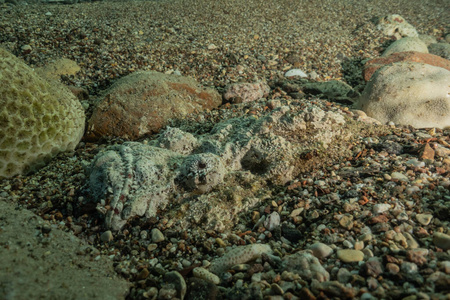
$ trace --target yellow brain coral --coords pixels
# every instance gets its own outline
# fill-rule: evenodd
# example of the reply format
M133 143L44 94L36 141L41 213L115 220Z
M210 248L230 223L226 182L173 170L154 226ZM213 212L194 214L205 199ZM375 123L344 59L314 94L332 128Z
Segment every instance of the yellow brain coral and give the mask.
M84 132L85 120L84 110L79 102L67 88L61 84L55 82L50 83L37 75L32 69L19 59L7 51L0 48L0 179L11 177L18 174L25 174L36 170L44 165L55 155L64 151L73 150L80 140Z

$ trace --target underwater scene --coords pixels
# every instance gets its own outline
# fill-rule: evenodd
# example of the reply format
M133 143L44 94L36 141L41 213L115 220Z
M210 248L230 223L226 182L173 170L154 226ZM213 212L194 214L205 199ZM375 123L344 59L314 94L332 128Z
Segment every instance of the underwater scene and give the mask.
M450 2L446 0L122 0L85 1L81 0L0 0L0 300L36 299L197 299L259 299L282 300L357 299L450 300Z

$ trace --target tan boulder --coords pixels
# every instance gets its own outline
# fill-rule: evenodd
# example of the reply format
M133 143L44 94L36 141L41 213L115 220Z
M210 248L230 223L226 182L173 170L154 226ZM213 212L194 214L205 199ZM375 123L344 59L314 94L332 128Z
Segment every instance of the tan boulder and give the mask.
M176 75L169 75L153 71L133 73L119 80L108 89L104 93L94 110L92 117L89 121L87 133L85 137L88 140L96 140L103 137L119 137L130 140L134 140L158 132L163 126L167 125L169 119L176 118L182 118L187 115L195 112L218 107L222 102L221 97L214 89L206 88L199 85L194 79Z
M406 52L401 52L395 53L387 57L382 57L373 59L369 61L365 64L363 72L363 76L365 81L369 81L373 74L380 68L384 66L392 63L405 61L412 62L423 63L442 68L446 69L450 71L450 61L439 56L431 54L423 53L412 51L408 51Z
M376 71L371 79L366 86L361 96L358 100L355 108L362 110L370 117L374 118L384 124L391 122L401 125L408 125L418 128L446 128L450 127L450 71L445 69L427 64L412 62L397 62L386 66Z

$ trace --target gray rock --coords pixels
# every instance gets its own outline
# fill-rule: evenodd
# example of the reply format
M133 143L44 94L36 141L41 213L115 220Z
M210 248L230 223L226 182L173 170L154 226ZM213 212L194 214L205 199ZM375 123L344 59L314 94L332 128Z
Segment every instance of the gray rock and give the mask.
M151 231L151 238L153 243L157 243L161 242L165 240L165 236L163 234L159 229L155 228L154 227Z
M294 254L285 256L282 261L283 269L297 274L303 278L308 280L314 279L320 282L328 281L330 277L329 273L325 269L320 263L318 259L309 252L305 251L301 251Z
M341 268L338 270L337 277L338 281L344 284L348 283L350 280L352 276L352 275L348 269L346 268Z
M172 272L167 272L164 276L164 280L166 283L166 287L169 291L172 287L176 290L176 297L182 300L183 300L186 294L187 288L186 283L183 277L179 272L175 271L170 271Z
M402 262L402 263L400 267L402 272L406 273L407 274L414 274L418 272L418 267L415 263L409 262Z
M256 83L238 83L232 84L226 87L223 97L226 101L232 101L235 103L242 103L255 101L267 96L270 91L270 87L266 83L262 82L258 82Z
M432 43L434 44L430 44L428 48L430 53L444 58L448 60L450 60L450 43Z
M302 84L302 89L304 93L315 95L323 95L328 99L332 100L336 98L348 97L353 91L352 87L344 82L335 80L324 82L310 82Z
M433 242L436 247L441 248L444 250L449 250L450 248L450 235L438 232L435 232L433 235Z
M309 248L312 252L314 256L320 259L326 258L327 257L333 253L333 249L327 245L323 243L317 242L310 246Z
M101 234L100 239L104 242L108 242L113 240L113 235L111 231L109 230Z
M383 266L381 260L377 257L370 257L365 263L362 268L362 270L366 276L378 277L382 272L383 274Z

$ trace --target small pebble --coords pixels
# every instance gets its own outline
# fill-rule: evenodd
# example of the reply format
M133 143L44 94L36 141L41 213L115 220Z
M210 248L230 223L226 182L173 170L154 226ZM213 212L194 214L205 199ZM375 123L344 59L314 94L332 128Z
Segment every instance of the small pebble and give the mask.
M309 247L310 251L311 249L314 256L320 259L326 258L327 257L333 253L333 249L327 245L323 243L317 242L319 243L315 243Z
M271 231L280 226L280 215L276 212L272 212L266 219L264 222L264 226L267 230Z
M364 253L358 250L350 249L341 249L337 251L337 258L347 263L352 262L358 262L363 260L364 258Z
M435 232L433 236L433 242L435 246L444 250L446 250L445 251L450 249L450 235L438 232Z
M106 242L112 241L113 239L113 235L111 231L109 230L104 232L103 232L100 237L101 241Z
M382 203L384 204L375 204L373 208L373 212L376 214L381 214L387 211L391 208L391 206L390 204L386 204Z
M397 172L393 172L391 175L392 179L396 179L400 181L409 181L408 177L405 175L401 173Z
M157 243L161 242L165 240L165 238L163 234L159 229L155 228L154 227L151 231L151 238L153 243Z
M345 215L339 220L339 224L344 228L348 230L350 230L353 226L353 216L351 215Z
M431 214L417 214L416 217L417 221L421 224L425 226L429 224L430 224L431 221L433 217Z

